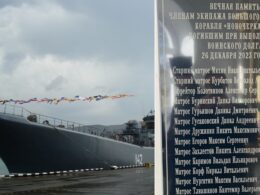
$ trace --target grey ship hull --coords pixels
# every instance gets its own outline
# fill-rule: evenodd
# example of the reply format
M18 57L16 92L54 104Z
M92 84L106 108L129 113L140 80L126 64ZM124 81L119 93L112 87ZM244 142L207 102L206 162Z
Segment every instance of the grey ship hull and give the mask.
M71 170L91 168L101 168L108 169L112 166L118 166L139 165L143 163L154 163L154 149L151 147L143 147L106 138L85 133L82 133L66 129L31 122L22 117L5 114L0 114L0 157L4 162L10 173L22 173L45 172L52 171Z

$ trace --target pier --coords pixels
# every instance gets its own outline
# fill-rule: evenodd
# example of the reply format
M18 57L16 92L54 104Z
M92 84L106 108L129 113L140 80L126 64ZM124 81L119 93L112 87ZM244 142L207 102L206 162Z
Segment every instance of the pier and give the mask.
M80 194L103 195L103 194L110 195L133 195L137 194L148 195L154 195L154 168L149 168L141 167L139 168L132 168L113 170L108 170L94 171L62 174L58 175L33 176L19 177L14 177L0 178L0 194L38 194Z

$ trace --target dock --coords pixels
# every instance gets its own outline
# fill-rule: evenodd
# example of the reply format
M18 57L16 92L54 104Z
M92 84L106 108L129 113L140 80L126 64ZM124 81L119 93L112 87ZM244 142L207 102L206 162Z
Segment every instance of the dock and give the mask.
M154 168L139 167L141 168L135 168L112 170L93 171L80 173L72 173L57 175L34 176L34 177L26 176L28 177L22 177L0 178L0 194L31 194L35 195L44 194L80 194L103 195L154 195Z

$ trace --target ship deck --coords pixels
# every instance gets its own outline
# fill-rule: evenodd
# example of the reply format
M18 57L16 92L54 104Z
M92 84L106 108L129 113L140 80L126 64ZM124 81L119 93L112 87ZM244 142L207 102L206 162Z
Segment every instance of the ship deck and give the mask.
M64 175L50 175L34 177L22 177L4 178L0 178L0 194L38 194L73 194L110 195L136 195L134 194L150 195L154 194L154 168L146 168L142 167L142 168L125 169L115 170L97 171L80 173L76 173Z

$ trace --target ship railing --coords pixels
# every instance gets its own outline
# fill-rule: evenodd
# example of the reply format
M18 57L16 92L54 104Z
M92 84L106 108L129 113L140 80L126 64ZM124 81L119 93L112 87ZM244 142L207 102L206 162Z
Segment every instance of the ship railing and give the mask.
M95 133L86 127L87 126L76 122L65 120L57 118L39 114L34 113L22 107L21 107L14 105L6 104L1 106L0 107L0 112L5 114L9 114L22 117L28 120L28 121L49 126L63 128L79 132L94 134L96 134Z
M21 107L17 106L4 104L5 105L0 106L0 112L5 114L9 114L19 116L28 117L26 116L30 115L30 112L27 110Z

